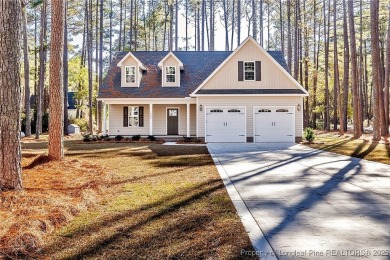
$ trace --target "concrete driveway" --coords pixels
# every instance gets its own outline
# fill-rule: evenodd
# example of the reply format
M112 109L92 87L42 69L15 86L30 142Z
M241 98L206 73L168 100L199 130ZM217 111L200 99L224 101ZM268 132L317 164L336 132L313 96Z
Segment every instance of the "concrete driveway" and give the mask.
M257 252L242 252L242 254L250 255L256 253L266 259L390 259L390 166L317 150L295 144L250 144L207 144L232 199L235 204Z

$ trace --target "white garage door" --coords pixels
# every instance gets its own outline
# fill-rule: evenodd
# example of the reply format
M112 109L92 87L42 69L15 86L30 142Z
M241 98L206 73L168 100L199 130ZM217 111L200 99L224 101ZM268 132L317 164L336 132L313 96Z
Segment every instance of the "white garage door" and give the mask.
M294 107L254 107L255 133L255 142L295 142L295 126Z
M232 107L228 108L215 107L213 108L206 108L206 142L246 142L245 127L245 109L243 108Z

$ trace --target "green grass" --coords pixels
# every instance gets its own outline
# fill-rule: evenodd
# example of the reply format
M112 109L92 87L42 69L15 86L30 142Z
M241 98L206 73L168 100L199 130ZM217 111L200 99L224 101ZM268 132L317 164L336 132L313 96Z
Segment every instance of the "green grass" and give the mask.
M241 254L242 249L253 250L252 246L206 148L197 146L167 146L156 144L114 143L86 144L71 140L65 142L66 158L70 160L90 161L105 169L110 180L94 208L82 213L47 238L45 247L39 256L57 259L74 259L78 258L93 259L156 259L169 258L192 259L206 258L215 259L234 259L245 258ZM31 144L25 143L22 148L27 152L45 151L47 143Z
M315 141L314 139L315 144L311 144L307 146L319 149L336 153L378 162L388 164L390 164L390 148L388 143L384 142L371 142L369 136L364 137L359 139L354 139L347 135L345 136L341 136L333 132L327 133L317 131Z

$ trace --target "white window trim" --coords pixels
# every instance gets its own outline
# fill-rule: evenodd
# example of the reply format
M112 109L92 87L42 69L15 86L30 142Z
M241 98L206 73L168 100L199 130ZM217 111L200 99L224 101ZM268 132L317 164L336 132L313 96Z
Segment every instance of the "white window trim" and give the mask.
M125 83L128 84L135 84L136 82L136 66L125 66ZM127 76L128 76L129 74L129 76L134 75L134 80L133 82L129 81L131 82L127 82ZM130 74L131 68L134 68L134 74ZM129 68L129 73L128 75L127 73L127 68Z
M256 62L254 61L244 61L243 64L243 77L244 81L255 81L256 79ZM249 80L245 79L245 63L248 63L251 62L254 64L254 72L253 70L254 75L253 80Z
M139 125L139 106L128 106L128 127L133 128L137 128L141 127ZM131 126L130 123L130 118L138 118L138 125L136 126ZM134 115L132 114L133 110L132 108L138 108L138 115Z
M165 83L168 84L176 83L177 82L176 77L177 73L177 69L176 66L165 66ZM173 81L175 82L167 81L167 76L169 75L174 75L175 80ZM175 74L168 74L167 71L168 68L174 68L175 70Z

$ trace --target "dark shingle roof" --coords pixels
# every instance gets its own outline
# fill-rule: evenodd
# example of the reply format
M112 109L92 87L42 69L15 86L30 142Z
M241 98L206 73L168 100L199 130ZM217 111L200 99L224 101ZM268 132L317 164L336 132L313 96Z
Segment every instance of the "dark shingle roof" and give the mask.
M124 58L128 52L118 52L112 62L107 74L99 91L99 98L179 98L188 97L232 52L230 51L173 51L174 55L184 64L184 69L180 74L180 87L161 87L161 70L157 65L168 53L168 51L136 51L131 53L148 69L143 74L139 88L121 87L121 71L117 64L120 60ZM288 71L287 65L280 51L269 51L269 54L284 68Z
M255 94L306 94L300 89L200 89L200 90L195 93L201 95L203 94L206 95L232 94L238 95Z

